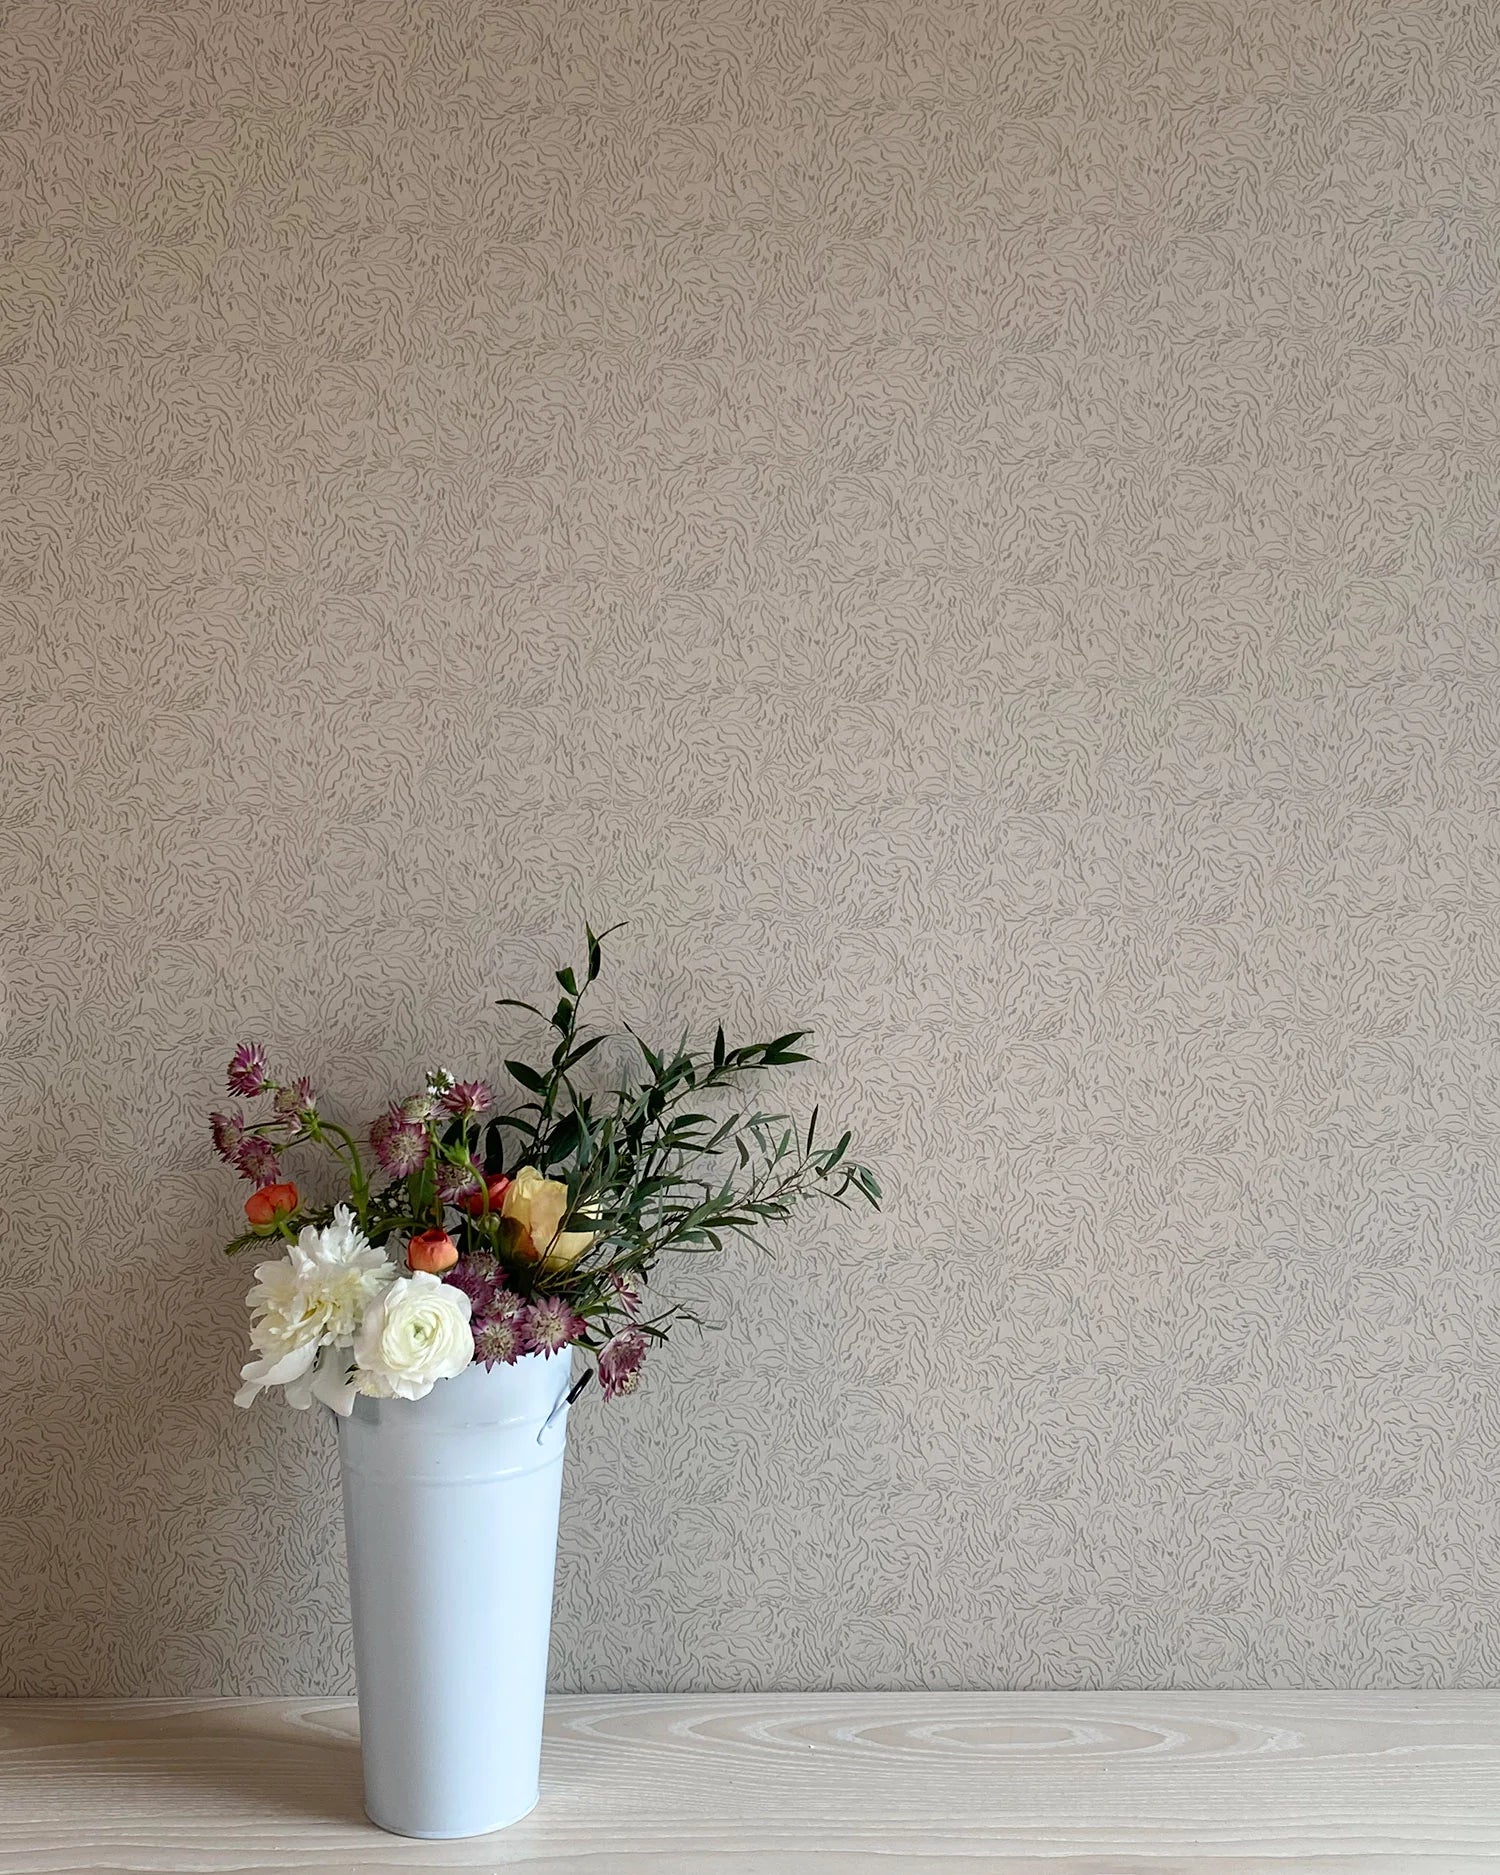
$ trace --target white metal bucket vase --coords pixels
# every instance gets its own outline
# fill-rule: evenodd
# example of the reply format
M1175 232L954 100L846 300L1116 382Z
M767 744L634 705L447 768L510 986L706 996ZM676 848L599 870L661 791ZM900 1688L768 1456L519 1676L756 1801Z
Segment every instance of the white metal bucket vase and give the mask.
M476 1364L417 1401L358 1399L339 1431L366 1808L373 1823L402 1836L433 1839L479 1835L519 1821L536 1804L571 1358L567 1351L488 1370Z

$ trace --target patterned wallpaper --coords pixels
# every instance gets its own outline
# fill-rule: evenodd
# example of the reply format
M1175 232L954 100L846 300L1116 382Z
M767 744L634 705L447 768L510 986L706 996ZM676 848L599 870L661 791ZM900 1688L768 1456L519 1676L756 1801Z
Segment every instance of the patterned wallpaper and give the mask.
M1500 607L1499 12L1461 0L1387 6L1305 0L283 0L17 0L0 17L1 1164L0 1551L5 1692L336 1691L352 1683L331 1431L281 1408L231 1409L248 1270L216 1256L240 1197L208 1159L201 1125L230 1043L254 1035L361 1112L431 1061L481 1071L517 1039L492 999L531 991L583 922L628 918L604 998L649 1028L817 1024L823 1055L785 1094L848 1115L893 1195L883 1216L809 1220L763 1261L684 1265L676 1289L725 1326L680 1344L641 1398L575 1415L554 1660L562 1688L1494 1684L1500 1677Z

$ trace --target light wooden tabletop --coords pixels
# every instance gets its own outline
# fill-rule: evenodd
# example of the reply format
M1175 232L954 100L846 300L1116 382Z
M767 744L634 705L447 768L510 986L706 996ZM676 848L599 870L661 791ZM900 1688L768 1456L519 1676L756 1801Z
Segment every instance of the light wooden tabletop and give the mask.
M1110 1694L569 1697L551 1701L540 1808L510 1831L454 1844L413 1843L382 1834L362 1818L355 1710L347 1701L0 1702L0 1870L6 1875L96 1875L100 1871L311 1871L515 1869L597 1875L927 1875L940 1870L1030 1875L1496 1875L1500 1870L1500 1694Z

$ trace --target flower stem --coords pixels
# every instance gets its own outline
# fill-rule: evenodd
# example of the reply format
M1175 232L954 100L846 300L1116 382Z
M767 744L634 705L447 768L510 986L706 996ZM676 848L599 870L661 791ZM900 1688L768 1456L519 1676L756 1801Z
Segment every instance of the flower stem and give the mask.
M369 1188L358 1149L353 1138L345 1128L320 1116L318 1121L319 1129L334 1134L342 1141L349 1155L349 1168L352 1191L362 1220L368 1212L370 1199Z

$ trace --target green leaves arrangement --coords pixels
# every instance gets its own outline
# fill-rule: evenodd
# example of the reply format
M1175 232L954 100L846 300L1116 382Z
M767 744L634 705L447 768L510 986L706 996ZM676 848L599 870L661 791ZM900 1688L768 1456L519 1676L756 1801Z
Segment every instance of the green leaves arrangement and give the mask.
M507 1072L529 1098L486 1123L482 1148L485 1171L502 1173L524 1163L566 1183L569 1200L561 1231L592 1231L596 1241L570 1273L540 1278L545 1288L566 1296L585 1319L607 1325L619 1312L619 1289L644 1286L663 1252L720 1252L736 1236L763 1248L763 1233L811 1197L846 1205L852 1196L878 1208L882 1192L872 1171L849 1157L850 1132L819 1144L817 1108L804 1127L790 1115L737 1102L757 1076L811 1059L801 1048L810 1032L798 1031L731 1048L720 1026L710 1049L695 1052L684 1038L671 1050L657 1050L627 1030L643 1071L632 1083L591 1094L580 1083L578 1069L601 1046L617 1037L580 1030L580 1006L601 971L604 934L587 930L587 959L581 982L571 967L555 972L561 996L550 1016L535 1005L506 998L497 1007L524 1010L557 1036L545 1068L520 1058L506 1061ZM647 1334L665 1336L667 1316L640 1322ZM525 1293L526 1272L511 1272Z

